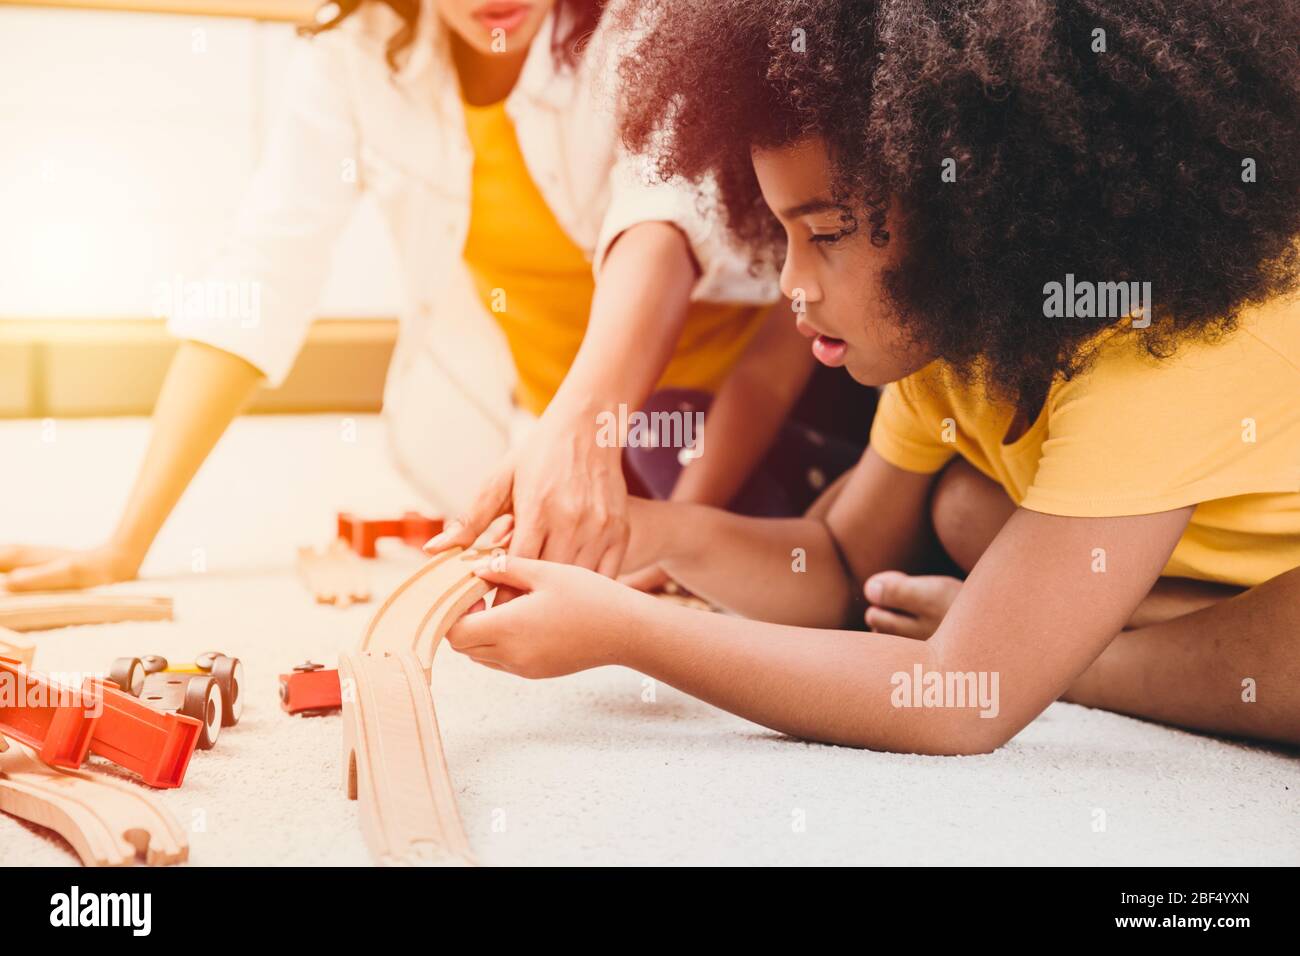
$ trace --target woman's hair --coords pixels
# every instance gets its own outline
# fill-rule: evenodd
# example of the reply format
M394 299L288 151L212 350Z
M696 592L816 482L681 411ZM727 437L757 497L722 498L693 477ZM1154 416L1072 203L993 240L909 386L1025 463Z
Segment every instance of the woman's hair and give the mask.
M554 13L556 25L552 35L552 54L558 66L573 67L577 63L584 43L595 29L600 19L605 0L556 0ZM386 57L389 67L395 71L398 67L397 58L415 39L422 0L334 0L328 5L335 8L334 15L324 20L301 26L298 32L303 35L313 36L336 27L367 2L382 2L396 13L403 24L387 42Z
M729 228L762 258L780 256L784 233L761 199L751 160L751 147L772 148L819 136L831 153L836 199L863 210L872 243L888 243L890 200L899 202L900 262L886 278L884 292L908 333L966 376L977 372L996 395L1024 405L1038 401L1056 376L1069 377L1087 367L1097 333L1118 318L1044 318L1044 283L1075 281L1151 283L1152 323L1139 340L1153 356L1168 356L1182 339L1214 337L1232 330L1242 309L1294 290L1300 261L1300 3L1291 0L647 0L637 14L642 36L621 66L623 139L631 149L651 152L661 177L716 182L716 201Z

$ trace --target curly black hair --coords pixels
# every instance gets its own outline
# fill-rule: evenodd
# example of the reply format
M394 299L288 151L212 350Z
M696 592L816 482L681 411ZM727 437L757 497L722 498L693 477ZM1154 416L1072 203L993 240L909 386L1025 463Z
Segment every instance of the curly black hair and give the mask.
M1099 331L1115 319L1044 319L1044 284L1072 273L1083 280L1152 282L1153 322L1136 339L1152 355L1165 358L1186 338L1215 338L1233 330L1242 310L1295 290L1300 255L1300 3L1280 0L647 0L626 23L642 31L621 66L623 138L628 148L653 155L660 176L716 183L716 201L730 230L763 258L779 256L784 242L780 226L763 204L751 163L751 147L772 148L820 136L833 159L836 198L865 209L873 243L889 242L888 206L896 198L908 239L884 290L908 333L964 375L978 374L995 395L1028 408L1058 376L1068 378L1088 366ZM943 182L944 160L957 176Z

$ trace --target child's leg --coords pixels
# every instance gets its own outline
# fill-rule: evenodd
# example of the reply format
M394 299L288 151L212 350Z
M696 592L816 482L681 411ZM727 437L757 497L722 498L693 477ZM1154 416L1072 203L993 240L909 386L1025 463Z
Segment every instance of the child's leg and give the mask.
M1161 579L1121 634L1063 696L1066 700L1196 729L1300 744L1300 567L1247 591L1182 579ZM932 509L936 534L957 563L969 571L1015 507L1002 489L962 460L952 464L937 484Z
M1065 700L1201 730L1300 745L1300 571L1299 567L1233 597L1170 620L1122 632L1064 695Z

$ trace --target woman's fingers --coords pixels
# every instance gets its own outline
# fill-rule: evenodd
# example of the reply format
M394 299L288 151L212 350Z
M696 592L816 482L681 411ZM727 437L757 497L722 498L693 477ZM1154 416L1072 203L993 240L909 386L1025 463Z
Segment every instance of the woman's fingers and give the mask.
M8 573L5 582L7 589L12 592L75 589L92 586L104 581L91 580L68 558L63 558L35 566L18 568Z
M0 572L8 572L17 568L38 565L43 565L69 555L68 549L23 545L0 546Z

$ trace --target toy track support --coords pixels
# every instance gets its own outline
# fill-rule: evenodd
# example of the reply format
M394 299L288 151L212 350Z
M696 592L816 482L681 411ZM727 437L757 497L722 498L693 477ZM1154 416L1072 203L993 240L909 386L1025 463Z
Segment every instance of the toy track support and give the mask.
M0 658L17 661L29 669L33 668L35 652L35 645L15 631L0 627Z
M43 674L29 671L16 662L0 658L0 689L4 690L4 697L16 703L6 707L0 699L0 732L35 748L43 762L54 766L72 769L79 768L89 753L99 717L94 695L56 683Z
M181 863L189 857L186 834L171 814L134 786L84 771L60 771L44 765L19 743L0 753L0 810L57 832L69 843L86 866L130 866L142 860L151 866Z
M346 653L340 659L341 681L353 681L356 699L344 701L345 785L349 798L359 800L363 834L374 857L382 864L447 863L473 863L456 805L455 797L448 775L426 673L410 650L390 655L376 656L362 652Z

